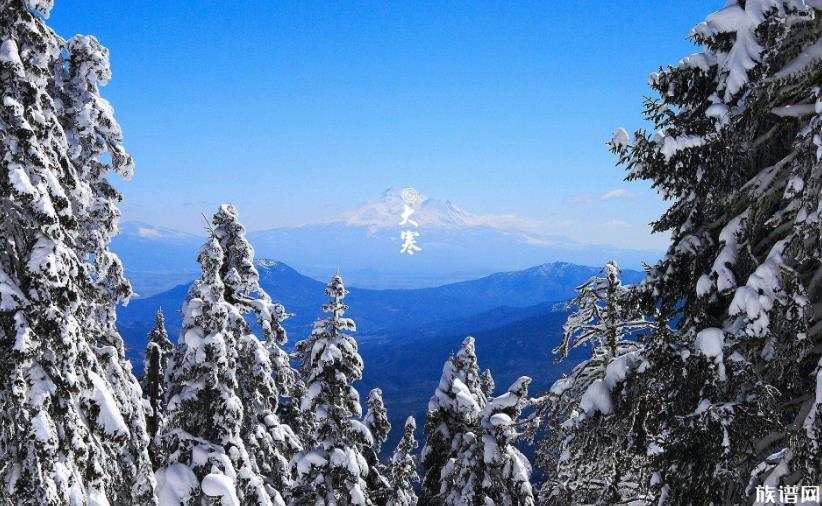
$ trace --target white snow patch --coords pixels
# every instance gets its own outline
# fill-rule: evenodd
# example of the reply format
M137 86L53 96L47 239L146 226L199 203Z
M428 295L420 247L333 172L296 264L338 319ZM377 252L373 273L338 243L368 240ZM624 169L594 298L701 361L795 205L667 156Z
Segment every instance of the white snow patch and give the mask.
M703 146L706 142L705 136L687 135L678 137L668 136L661 131L657 133L655 141L662 146L659 150L668 162L673 155L682 150L695 147Z
M187 504L193 491L199 487L199 483L197 477L189 467L180 463L176 463L166 467L156 470L155 477L157 485L155 490L158 498L160 506L176 506L180 504Z
M89 375L91 379L94 387L91 397L99 407L99 412L97 418L97 423L104 429L107 434L114 435L128 435L129 431L127 426L108 386L104 380L94 372L90 370Z
M704 355L713 358L721 356L723 352L724 338L724 333L721 329L715 328L706 328L698 333L694 344L696 349Z
M223 474L211 473L202 480L201 487L204 494L210 497L221 497L221 502L223 506L239 506L240 504L235 491L235 485L233 479Z
M628 132L623 128L617 128L613 133L612 139L612 143L616 146L622 148L626 147L629 141Z
M598 411L605 415L609 414L613 412L613 405L607 384L602 380L596 380L590 385L581 398L580 406L589 417Z
M819 58L822 58L822 40L818 40L815 44L806 48L793 60L786 65L778 72L773 75L774 78L782 78L799 72Z
M48 443L57 439L56 429L49 415L45 410L40 410L37 415L32 418L31 423L32 430L36 439L43 443Z
M4 41L0 47L0 62L4 62L9 63L20 65L22 66L22 62L19 55L18 47L15 40L9 39Z

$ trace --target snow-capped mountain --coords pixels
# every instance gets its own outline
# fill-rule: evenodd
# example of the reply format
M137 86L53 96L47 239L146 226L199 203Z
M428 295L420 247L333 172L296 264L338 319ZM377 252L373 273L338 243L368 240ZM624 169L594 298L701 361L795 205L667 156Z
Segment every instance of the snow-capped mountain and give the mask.
M322 278L338 266L344 270L347 279L354 284L376 288L433 286L474 278L503 270L512 271L547 262L568 261L590 265L601 265L613 257L626 267L639 268L642 263L655 261L659 252L622 249L608 245L583 244L566 237L539 233L527 222L514 216L489 216L474 214L447 200L440 200L420 194L410 200L401 188L389 188L380 197L334 219L298 227L276 228L249 233L249 238L260 256L280 258L311 276ZM400 252L403 242L401 235L405 229L420 233L415 242L423 250L412 256ZM406 225L401 225L406 204L413 210Z
M472 213L447 200L440 200L420 194L411 199L399 188L390 188L377 198L329 220L295 227L281 227L249 232L248 236L259 257L279 258L315 279L325 279L339 266L352 284L374 288L413 288L442 285L504 271L513 271L548 262L565 261L596 266L614 258L627 268L639 268L642 262L653 262L659 252L622 249L608 245L584 244L565 237L537 233L527 222L514 216L487 216ZM123 223L121 234L114 240L113 249L120 254L138 293L146 295L167 289L185 279L174 275L180 272L191 273L198 270L194 261L204 237L140 223ZM422 250L413 256L401 253L403 230L418 231L417 244ZM404 204L414 209L406 225L402 225Z
M472 226L481 224L483 218L471 214L449 201L436 200L421 194L414 194L403 197L403 189L397 188L391 188L384 191L380 198L370 201L356 209L344 214L341 221L350 226L366 226L370 227L396 229L402 220L402 215L406 205L414 211L410 218L414 220L421 228L454 228Z

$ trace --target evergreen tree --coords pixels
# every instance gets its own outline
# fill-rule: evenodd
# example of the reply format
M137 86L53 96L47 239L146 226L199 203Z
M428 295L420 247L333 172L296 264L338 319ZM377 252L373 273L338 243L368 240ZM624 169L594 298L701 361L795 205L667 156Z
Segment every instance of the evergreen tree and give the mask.
M173 366L170 371L166 422L159 436L164 465L157 472L157 494L162 504L191 504L218 496L223 504L283 504L275 490L273 496L255 467L241 436L245 414L242 400L238 397L237 364L238 336L230 326L243 318L239 311L225 300L225 286L220 275L224 252L216 237L212 237L201 249L198 261L202 268L202 276L191 287L183 308L184 317L182 333L173 358Z
M643 348L631 335L648 329L653 325L643 318L631 290L621 283L617 262L609 261L600 273L577 288L578 295L569 305L573 310L564 324L562 341L554 351L558 356L557 363L566 359L571 349L583 346L591 346L591 357L576 366L570 374L554 382L539 413L546 418L547 434L539 449L540 462L545 468L547 478L542 490L543 501L557 504L630 502L643 499L637 490L636 476L645 460L635 456L626 460L623 447L631 444L633 418L619 411L626 406L615 406L614 399L620 396L623 381L635 370L645 368ZM619 477L609 481L602 478L606 476Z
M382 444L386 441L391 429L391 425L388 419L387 411L383 400L381 388L375 388L370 391L366 401L367 410L364 422L366 426L369 430L374 440L373 448L377 454L381 451Z
M0 204L4 217L0 225L0 454L0 476L5 494L16 504L65 504L73 502L154 503L153 483L140 390L125 356L122 340L115 326L115 305L132 294L118 258L107 247L117 227L119 194L106 181L110 170L129 178L134 165L122 145L122 135L108 103L99 96L98 86L109 80L108 51L91 36L76 36L65 42L44 24L53 2L6 0L0 2L0 85L4 96L0 116Z
M155 466L158 462L156 452L153 443L153 439L156 435L164 417L165 375L169 358L173 349L173 344L169 341L165 325L162 309L157 309L154 326L148 335L148 341L144 358L144 371L141 383L144 397L148 405L148 413L146 417L146 426L149 437L152 440L149 445L150 453Z
M486 398L491 398L493 395L495 387L495 383L492 374L489 368L482 372L481 383L482 390Z
M324 291L332 299L323 306L323 311L330 313L329 317L316 321L311 336L297 343L295 354L300 363L300 372L307 387L300 408L312 412L315 422L311 439L313 445L306 448L292 460L296 478L291 491L290 503L297 505L307 504L326 505L342 504L361 505L373 504L366 481L370 469L363 451L374 446L374 439L366 426L358 420L362 413L358 393L351 384L362 377L363 363L355 340L344 332L357 330L354 321L343 316L348 307L342 301L347 293L342 278L337 274L330 281Z
M387 502L387 506L415 506L418 501L413 484L420 481L417 472L417 463L412 452L419 446L414 434L417 426L414 418L409 416L405 423L403 436L392 454L389 465L389 472L391 488Z
M649 83L659 97L646 103L645 116L659 131L653 135L638 130L631 141L624 130L617 131L611 145L628 169L628 178L648 180L672 205L653 225L655 231L672 233L672 243L663 259L653 267L642 289L648 311L658 310L660 324L644 347L648 368L626 385L625 401L645 432L644 443L635 453L650 455L650 499L662 503L750 503L757 485L817 485L820 481L820 382L822 274L822 228L820 222L822 119L820 115L822 68L819 51L822 22L818 1L733 1L693 29L691 39L704 50L652 75Z
M272 303L270 297L259 285L259 274L254 263L254 251L245 236L245 229L239 221L239 216L234 206L222 204L213 218L214 236L219 240L223 254L220 273L225 289L225 300L237 310L227 321L228 329L236 336L238 365L237 374L237 394L243 406L242 438L250 457L253 472L263 478L272 497L287 489L291 482L289 459L301 449L300 442L290 427L280 421L277 415L278 401L282 395L291 395L297 373L290 367L288 355L278 346L286 342L286 334L281 324L287 315L282 305ZM265 344L260 342L242 315L254 313L266 339Z
M513 444L520 435L515 427L520 423L518 419L528 401L528 388L531 378L521 376L503 395L489 400L482 412L481 423L463 434L456 451L443 468L441 495L443 504L465 506L479 506L493 504L512 506L531 506L535 505L532 487L530 482L531 466L527 459Z
M423 499L425 503L434 505L443 504L445 498L441 496L443 469L465 443L462 439L469 433L476 434L482 411L487 401L482 385L475 350L473 337L467 337L463 342L457 356L451 356L446 362L437 388L428 405L424 430L426 437L426 443L421 453L421 462L425 470L422 486Z
M383 505L387 503L390 492L390 483L385 474L385 466L379 461L379 453L391 430L391 425L388 419L387 410L383 401L381 389L375 388L370 391L366 402L367 410L364 422L372 437L373 444L364 451L369 468L369 473L366 480L374 504Z
M301 409L301 401L306 395L306 387L302 377L298 376L294 381L291 387L291 392L290 396L282 399L278 407L278 414L283 423L291 428L303 448L313 447L316 442L313 438L316 433L316 421L313 412ZM297 361L299 354L295 354Z

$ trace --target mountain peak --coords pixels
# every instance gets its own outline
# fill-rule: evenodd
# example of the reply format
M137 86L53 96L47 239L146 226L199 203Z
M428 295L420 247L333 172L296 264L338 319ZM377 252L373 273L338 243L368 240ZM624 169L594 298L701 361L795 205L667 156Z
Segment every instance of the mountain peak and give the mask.
M372 200L344 215L345 223L349 225L362 225L378 228L398 228L403 220L403 213L406 206L413 208L413 213L408 217L421 227L444 228L452 228L476 225L480 224L482 220L477 216L469 213L447 200L432 199L411 189L393 187L385 190L378 199Z

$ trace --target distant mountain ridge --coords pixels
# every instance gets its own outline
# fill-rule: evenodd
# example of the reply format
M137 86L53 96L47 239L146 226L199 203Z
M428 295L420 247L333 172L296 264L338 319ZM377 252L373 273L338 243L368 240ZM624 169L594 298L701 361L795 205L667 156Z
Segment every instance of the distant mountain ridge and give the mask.
M538 233L526 221L514 216L485 216L470 213L448 200L438 200L422 195L410 206L415 210L410 218L417 222L418 244L424 250L412 257L400 253L403 207L402 189L391 188L375 199L332 219L296 227L280 227L248 232L248 238L259 257L280 259L306 275L322 281L333 268L340 267L351 285L376 289L432 287L477 278L501 271L514 271L545 262L571 261L584 265L601 265L614 258L626 267L639 268L643 262L654 262L660 252L623 249L603 244L584 244L562 236ZM138 222L124 222L111 247L121 256L128 274L141 297L153 295L171 288L185 279L179 275L198 272L194 259L205 237Z
M348 313L358 324L358 339L362 341L394 339L397 332L402 332L405 339L414 339L406 330L470 317L501 308L522 308L567 299L573 296L575 287L598 272L599 268L559 262L534 267L521 271L499 273L477 279L432 288L377 290L352 287L346 301L350 308ZM310 331L312 321L321 315L321 305L325 302L324 283L304 275L282 262L263 259L257 261L262 286L271 296L274 301L284 304L288 312L294 314L284 324L292 341L300 339ZM147 332L152 324L154 312L160 307L164 309L170 336L175 341L181 325L180 311L190 282L147 298L133 300L126 306L118 308L118 325L125 339L129 356L139 370ZM626 270L623 276L627 283L638 282L644 275L638 271Z

